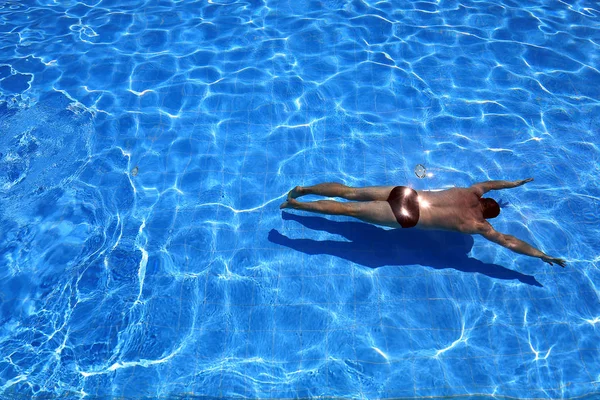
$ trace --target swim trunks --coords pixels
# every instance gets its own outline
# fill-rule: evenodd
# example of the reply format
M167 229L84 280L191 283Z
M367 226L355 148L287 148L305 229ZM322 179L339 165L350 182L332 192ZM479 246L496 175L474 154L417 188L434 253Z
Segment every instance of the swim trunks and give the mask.
M408 228L416 226L418 222L420 214L418 199L418 194L414 189L403 186L398 186L393 188L387 200L395 216L397 221L401 226L403 228Z

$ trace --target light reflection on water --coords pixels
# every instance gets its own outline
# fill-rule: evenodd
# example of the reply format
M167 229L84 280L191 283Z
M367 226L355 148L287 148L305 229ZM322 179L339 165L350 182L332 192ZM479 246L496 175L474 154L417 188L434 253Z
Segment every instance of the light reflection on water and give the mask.
M0 393L7 398L39 396L152 398L161 396L284 397L332 396L365 398L484 395L545 398L574 397L596 392L600 373L598 342L598 176L599 9L594 2L467 2L260 1L56 3L43 1L6 3L0 6L0 256L3 265L0 282ZM292 186L338 180L350 185L406 185L425 190L467 185L486 179L521 179L532 176L536 182L497 195L509 203L493 226L568 261L566 270L508 252L477 237L409 230L390 231L348 220L280 213L277 206ZM426 165L428 177L419 180L413 173L416 164Z

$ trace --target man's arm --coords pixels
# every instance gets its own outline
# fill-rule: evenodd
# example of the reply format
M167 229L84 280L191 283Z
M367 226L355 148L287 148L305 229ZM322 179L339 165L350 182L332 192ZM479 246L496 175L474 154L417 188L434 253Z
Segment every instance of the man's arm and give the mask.
M525 242L518 239L510 235L506 235L496 231L489 223L485 222L484 224L478 233L485 237L487 239L493 242L501 245L517 253L539 258L551 265L554 262L564 268L566 264L565 260L549 256Z
M480 196L486 193L491 190L497 190L517 187L529 182L533 181L533 178L528 178L528 179L513 181L496 180L477 183L471 186Z

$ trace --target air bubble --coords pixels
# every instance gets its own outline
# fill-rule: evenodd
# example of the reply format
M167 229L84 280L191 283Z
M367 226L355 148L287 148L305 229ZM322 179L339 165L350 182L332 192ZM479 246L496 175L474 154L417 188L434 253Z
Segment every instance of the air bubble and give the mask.
M426 168L421 164L417 164L414 169L415 174L418 178L422 179L426 177L427 173L426 172Z

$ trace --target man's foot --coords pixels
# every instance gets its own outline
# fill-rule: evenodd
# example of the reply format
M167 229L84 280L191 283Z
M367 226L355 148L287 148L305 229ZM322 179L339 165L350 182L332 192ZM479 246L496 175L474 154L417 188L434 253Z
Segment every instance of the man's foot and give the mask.
M287 198L288 200L292 199L296 199L296 198L301 196L304 195L303 190L303 188L299 186L296 186L296 187L289 191Z
M288 197L288 200L282 203L279 208L281 209L290 208L296 208L295 205L299 202L293 198Z

